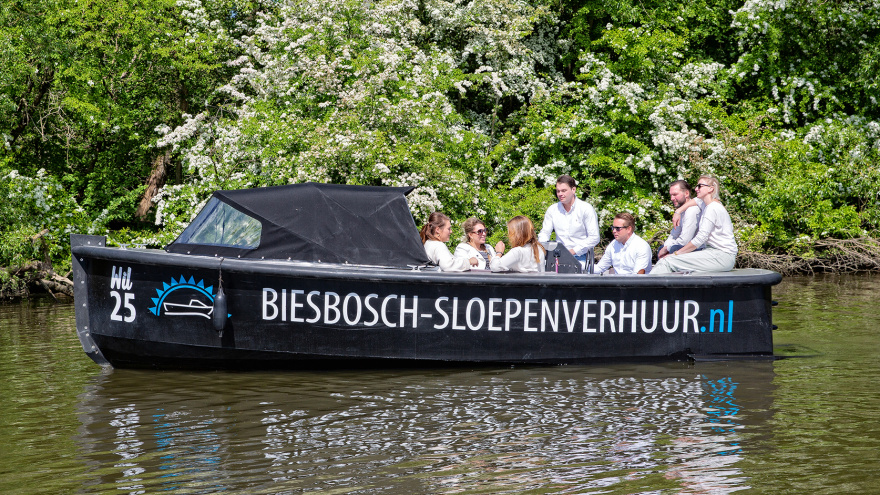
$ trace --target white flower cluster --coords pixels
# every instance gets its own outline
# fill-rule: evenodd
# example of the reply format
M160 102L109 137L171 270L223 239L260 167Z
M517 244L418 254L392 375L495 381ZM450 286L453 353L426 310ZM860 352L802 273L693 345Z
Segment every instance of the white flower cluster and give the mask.
M858 116L840 116L834 119L830 118L814 123L808 127L801 141L808 146L813 155L808 158L816 162L830 165L837 164L841 167L852 167L860 173L871 173L875 168L872 162L865 163L880 151L880 123ZM795 133L785 136L790 140L795 140Z
M552 161L544 166L539 158L554 153L550 148L578 149L578 143L587 142L610 147L614 142L639 140L634 153L613 157L619 170L629 170L632 177L647 176L656 189L680 176L682 163L696 160L709 167L726 159L725 142L711 135L698 132L697 127L713 132L714 123L694 107L699 100L718 98L719 76L723 74L724 66L716 63L688 63L666 74L667 81L653 86L640 85L614 73L606 62L593 53L583 53L580 58L583 85L567 85L567 98L571 100L568 118L545 120L540 131L530 145L523 148L525 166L516 175L517 180L527 176L543 178L561 170ZM579 169L589 171L591 162L608 168L608 150L601 155L591 149L580 151L578 159L571 157ZM617 115L631 114L639 122L648 125L647 131L621 129Z
M46 228L50 230L50 236L64 239L69 233L94 233L98 228L100 220L90 222L85 211L67 191L63 184L43 169L39 169L34 176L21 175L17 170L10 170L0 176L0 190L7 198L15 198L15 204L7 200L0 205L0 214L3 218L3 224L14 225L27 225L36 232Z
M511 184L515 186L521 184L525 178L533 178L544 184L553 184L558 176L563 173L568 173L571 169L563 160L557 160L548 164L544 165L533 164L529 166L522 166L513 178Z
M712 87L716 82L718 76L724 68L724 65L719 63L688 63L678 72L673 75L672 79L676 87L679 88L685 98L690 99L705 97L717 97L718 95Z

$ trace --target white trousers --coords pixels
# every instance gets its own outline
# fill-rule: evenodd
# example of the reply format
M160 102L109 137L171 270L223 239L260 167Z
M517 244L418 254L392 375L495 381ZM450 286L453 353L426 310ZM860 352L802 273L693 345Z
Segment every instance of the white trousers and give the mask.
M652 269L651 274L663 274L682 271L711 272L731 271L735 265L736 255L717 249L706 246L704 249L683 254L667 256L657 262Z

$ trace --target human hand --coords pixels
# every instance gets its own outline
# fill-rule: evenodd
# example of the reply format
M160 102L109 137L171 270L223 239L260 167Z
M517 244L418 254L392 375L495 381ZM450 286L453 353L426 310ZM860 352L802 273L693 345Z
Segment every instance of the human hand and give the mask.
M576 256L576 254L575 250L571 249L569 249L570 253L575 256Z
M495 246L495 248L496 254L500 256L505 250L505 245L502 241L498 241L498 242Z
M476 257L471 257L469 260L471 266L477 266L479 263Z
M672 218L674 228L675 227L678 227L680 223L681 219L681 214L677 211L676 211L673 216L673 220Z
M663 258L669 254L668 250L665 245L664 247L662 247L658 253L658 260Z

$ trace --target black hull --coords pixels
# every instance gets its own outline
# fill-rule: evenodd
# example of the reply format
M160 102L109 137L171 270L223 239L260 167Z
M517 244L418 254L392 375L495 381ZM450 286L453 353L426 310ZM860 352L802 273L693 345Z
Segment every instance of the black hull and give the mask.
M103 237L74 236L73 247L77 327L84 349L98 364L122 367L197 368L293 368L434 365L453 363L544 364L581 364L613 360L764 358L772 358L771 287L782 279L777 273L755 269L708 275L636 276L607 277L559 274L438 273L362 267L200 257L149 250L129 250L103 247ZM221 280L225 301L219 296Z

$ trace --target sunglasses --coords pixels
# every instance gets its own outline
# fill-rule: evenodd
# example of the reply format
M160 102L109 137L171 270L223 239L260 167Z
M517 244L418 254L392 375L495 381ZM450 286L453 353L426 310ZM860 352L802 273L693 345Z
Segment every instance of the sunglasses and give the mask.
M488 233L487 229L477 229L479 230L475 230L472 232L482 236L483 235L487 235Z
M695 190L698 189L699 189L702 187L712 187L712 185L708 184L699 184L699 183L695 186Z
M628 227L629 226L613 226L610 228L614 231L619 231Z

